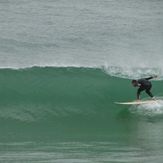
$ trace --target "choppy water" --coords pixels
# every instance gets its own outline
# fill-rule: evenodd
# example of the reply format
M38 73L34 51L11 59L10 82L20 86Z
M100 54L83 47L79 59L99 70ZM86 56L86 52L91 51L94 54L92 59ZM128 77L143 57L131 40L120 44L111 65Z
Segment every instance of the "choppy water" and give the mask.
M141 0L132 1L128 0L89 0L85 1L77 0L49 0L45 1L39 0L0 0L0 109L0 162L31 163L39 162L72 163L100 163L109 162L162 163L163 144L163 140L162 136L163 132L163 105L162 101L151 105L142 105L134 107L122 106L114 104L115 101L130 101L135 99L136 90L131 86L130 79L150 76L155 74L159 76L157 81L152 81L153 85L152 91L156 97L162 100L163 92L162 82L163 76L163 58L162 54L163 50L163 1ZM148 97L143 93L142 98Z

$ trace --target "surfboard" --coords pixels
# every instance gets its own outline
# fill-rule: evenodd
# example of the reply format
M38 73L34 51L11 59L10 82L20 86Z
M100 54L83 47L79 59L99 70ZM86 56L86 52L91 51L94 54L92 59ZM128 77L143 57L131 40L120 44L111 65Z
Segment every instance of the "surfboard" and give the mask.
M134 105L147 104L152 104L157 102L160 100L143 100L145 101L141 100L139 101L125 102L115 102L115 104L126 105Z

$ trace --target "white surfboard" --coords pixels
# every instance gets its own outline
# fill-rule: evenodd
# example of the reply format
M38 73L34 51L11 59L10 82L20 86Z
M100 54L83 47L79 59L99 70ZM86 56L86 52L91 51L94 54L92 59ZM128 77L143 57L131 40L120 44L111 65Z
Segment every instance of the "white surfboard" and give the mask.
M115 102L115 104L126 105L134 105L147 104L152 104L160 101L158 100L143 100L145 101L141 100L139 101L125 102Z

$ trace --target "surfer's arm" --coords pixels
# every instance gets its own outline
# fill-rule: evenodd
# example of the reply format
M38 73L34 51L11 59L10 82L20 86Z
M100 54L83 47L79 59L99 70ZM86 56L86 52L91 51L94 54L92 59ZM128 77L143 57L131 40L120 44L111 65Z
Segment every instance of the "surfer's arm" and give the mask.
M140 87L137 91L137 100L141 99L140 98L140 94L142 90Z
M152 76L144 79L149 80L155 78L157 78L156 74L155 76Z
M151 77L145 78L147 80L153 79L152 75Z

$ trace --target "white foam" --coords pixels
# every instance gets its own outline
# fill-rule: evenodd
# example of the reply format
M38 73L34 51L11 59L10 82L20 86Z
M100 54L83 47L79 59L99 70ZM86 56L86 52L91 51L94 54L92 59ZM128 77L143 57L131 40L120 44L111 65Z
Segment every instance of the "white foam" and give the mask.
M163 78L163 69L162 69L158 67L151 67L153 68L145 67L122 67L108 66L104 66L103 68L106 73L113 76L125 78L130 79L135 79L147 77L155 75L159 76L158 77L158 78L154 80L162 80Z
M135 106L132 106L130 109L131 112L134 113L141 115L153 116L162 115L163 115L163 100L161 99L159 99L157 100L152 103L147 104L143 104Z

